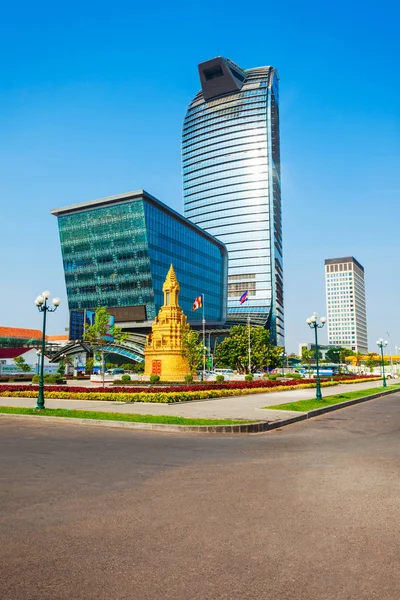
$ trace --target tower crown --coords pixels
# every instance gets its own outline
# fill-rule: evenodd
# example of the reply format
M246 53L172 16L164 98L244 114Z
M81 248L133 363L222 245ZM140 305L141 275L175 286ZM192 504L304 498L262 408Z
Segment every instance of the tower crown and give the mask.
M174 288L176 291L180 291L180 287L172 264L171 264L164 283L163 286L163 290L164 292L173 290Z
M164 283L163 285L164 301L164 306L179 306L178 301L178 294L180 290L180 286L178 281L172 264L171 264Z

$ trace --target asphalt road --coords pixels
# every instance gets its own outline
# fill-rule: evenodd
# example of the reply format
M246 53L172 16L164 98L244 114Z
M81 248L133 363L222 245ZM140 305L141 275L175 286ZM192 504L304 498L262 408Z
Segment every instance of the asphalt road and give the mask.
M0 420L0 600L181 600L256 600L398 600L400 596L400 393L264 434L244 436L175 435L23 421L10 418Z

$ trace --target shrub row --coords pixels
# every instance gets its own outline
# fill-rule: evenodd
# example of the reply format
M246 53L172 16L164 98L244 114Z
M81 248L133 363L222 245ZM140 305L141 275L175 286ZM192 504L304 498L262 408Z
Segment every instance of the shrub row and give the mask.
M196 384L192 385L158 386L156 388L149 386L137 386L129 388L125 385L120 387L117 386L113 388L113 393L153 393L166 392L170 393L179 392L186 392L220 390L230 390L237 389L241 390L262 389L266 391L279 388L284 389L290 389L308 384L315 385L315 379L304 379L296 380L278 381L272 381L266 380L216 383ZM38 386L18 385L6 385L0 385L0 395L4 395L6 391L19 391L24 392L33 391L37 392ZM99 387L91 388L74 386L73 393L80 393L101 394L110 393L108 388ZM334 383L360 383L366 381L378 380L380 377L354 377L343 379L332 378ZM65 391L65 386L49 385L45 385L46 392L60 392Z
M278 386L285 387L296 386L307 383L315 383L315 379L303 379L301 380L294 380L278 382L276 381L262 381L212 383L187 385L160 385L153 387L149 385L143 386L127 387L125 384L123 387L113 386L113 392L116 393L120 392L125 393L138 393L143 392L147 393L170 392L184 392L235 389L268 388L275 388ZM31 386L20 384L22 385L0 385L0 395L6 391L22 391L37 390L39 386ZM74 386L74 392L86 392L103 394L109 392L109 388L97 387L90 388L81 386ZM52 392L65 391L65 386L46 385L46 390Z
M130 393L125 390L122 392L81 392L49 391L45 389L45 398L54 399L91 400L96 401L141 402L164 403L180 402L196 400L201 400L231 396L235 396L298 389L298 385L287 386L285 385L267 389L262 387L249 389L216 389L206 390L166 392L144 392ZM2 395L6 397L13 397L36 398L38 393L31 390L26 391L6 391ZM315 383L308 383L300 385L302 389L315 387ZM320 385L327 387L336 385L336 382L325 382Z

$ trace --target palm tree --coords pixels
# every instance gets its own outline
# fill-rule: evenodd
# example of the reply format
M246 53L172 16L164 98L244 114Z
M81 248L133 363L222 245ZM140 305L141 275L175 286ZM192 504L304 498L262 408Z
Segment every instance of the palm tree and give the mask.
M315 352L312 350L310 350L305 347L303 347L301 357L303 362L305 362L308 366L308 371L310 376L311 367L311 363L313 359L315 356Z
M373 352L369 352L368 355L365 365L370 368L370 373L373 373L373 370L376 363L379 357Z
M362 361L363 355L360 351L357 351L354 355L353 359L359 373Z

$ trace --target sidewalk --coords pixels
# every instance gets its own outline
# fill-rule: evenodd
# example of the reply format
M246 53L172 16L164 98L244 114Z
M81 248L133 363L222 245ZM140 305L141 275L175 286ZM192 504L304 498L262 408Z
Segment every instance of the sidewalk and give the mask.
M173 404L132 403L122 404L105 401L60 400L52 399L45 399L46 408L62 408L125 413L180 416L190 418L221 419L241 419L271 422L282 419L282 411L274 410L265 410L264 407L313 398L315 397L315 388L294 390L283 392L274 392L189 402ZM381 380L357 384L343 384L322 389L323 397L356 390L380 387L382 383ZM0 406L35 407L35 398L22 398L0 397ZM298 412L284 411L287 417L302 414Z

